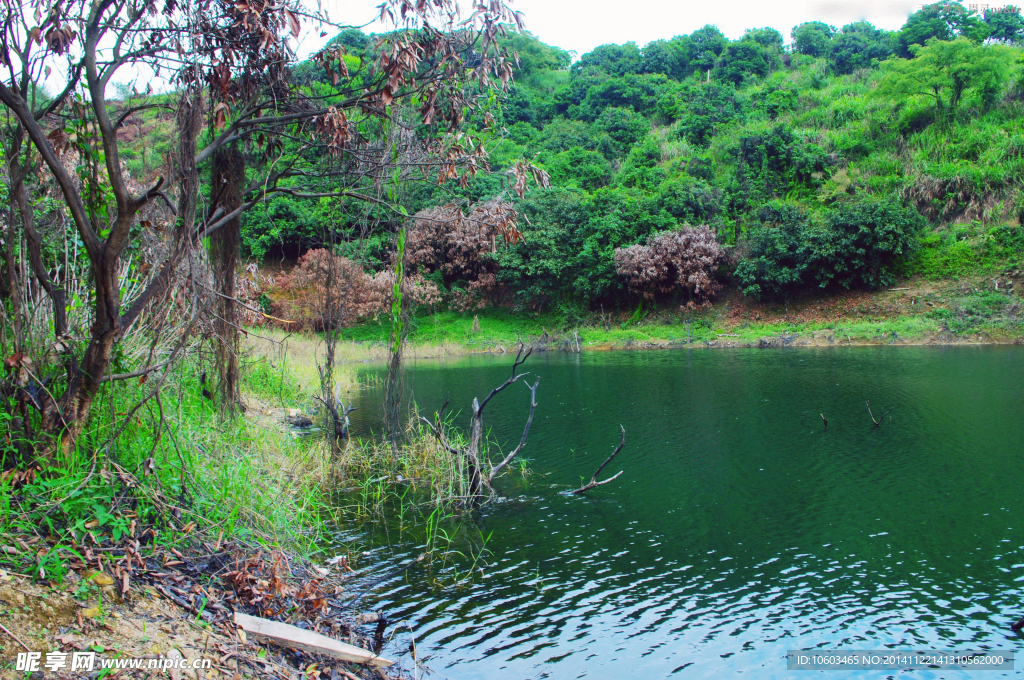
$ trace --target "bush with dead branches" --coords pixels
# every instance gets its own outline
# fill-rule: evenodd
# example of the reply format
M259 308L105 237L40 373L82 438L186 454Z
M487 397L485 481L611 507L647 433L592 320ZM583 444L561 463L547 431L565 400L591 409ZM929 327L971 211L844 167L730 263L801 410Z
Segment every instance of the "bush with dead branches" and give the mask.
M510 204L495 200L475 206L467 215L458 206L450 204L421 211L412 218L408 226L407 261L414 270L426 274L439 273L445 283L453 288L448 301L454 308L464 310L481 307L497 300L501 292L496 276L498 265L493 256L500 243L519 241L521 236L514 222L515 214ZM462 288L457 285L464 282L466 286Z
M323 247L308 251L300 258L296 267L286 274L277 277L273 311L275 316L285 320L288 329L322 331L352 325L362 318L386 312L390 307L394 284L394 271L383 271L369 276L359 264L347 258L335 255ZM403 292L409 294L414 306L434 305L441 299L437 286L419 276L408 276L403 278ZM330 320L324 316L322 301L329 295L340 301ZM329 281L333 288L330 292L326 288Z
M652 236L646 245L637 245L615 249L614 258L617 273L624 278L630 291L649 299L661 294L671 294L681 290L686 291L688 297L686 307L693 308L709 304L709 299L720 291L722 286L715 278L715 272L724 259L725 252L716 239L715 231L706 226L690 227L686 226L677 231L665 232Z

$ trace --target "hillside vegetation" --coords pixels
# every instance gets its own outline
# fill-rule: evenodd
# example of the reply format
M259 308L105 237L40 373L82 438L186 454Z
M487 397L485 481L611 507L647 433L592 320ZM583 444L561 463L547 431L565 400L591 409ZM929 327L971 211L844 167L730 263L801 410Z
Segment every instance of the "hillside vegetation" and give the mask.
M581 318L601 309L701 307L735 286L747 299L785 302L808 294L890 286L900 277L1012 277L1024 254L1020 222L1024 206L1024 86L1021 63L1024 24L1018 11L975 12L956 2L939 2L913 13L901 31L883 31L863 21L837 28L818 22L800 24L786 37L771 28L754 28L732 42L712 26L647 45L603 45L577 59L522 32L505 39L520 59L513 87L488 110L502 131L487 143L491 171L439 186L435 181L409 175L399 198L408 212L433 218L409 221L410 269L438 287L434 308L464 310L493 306ZM279 194L244 218L242 245L250 259L288 262L323 243L323 233L340 225L346 241L334 249L372 274L391 265L393 235L402 225L395 215L347 212L330 199L313 202ZM448 204L465 214L497 197L510 198L505 170L525 157L550 174L550 187L531 190L520 202L522 239L507 243L485 219L455 225ZM374 38L350 29L337 37L354 71L375 45ZM326 86L329 76L313 63L303 63L295 74L313 93ZM150 155L161 149L159 114L152 114ZM281 295L270 289L262 300L268 309Z

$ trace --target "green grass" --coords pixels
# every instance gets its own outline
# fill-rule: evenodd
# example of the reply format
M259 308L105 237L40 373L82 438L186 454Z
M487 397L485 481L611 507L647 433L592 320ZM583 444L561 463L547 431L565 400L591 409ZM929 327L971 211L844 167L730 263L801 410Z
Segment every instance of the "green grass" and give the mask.
M192 545L199 537L210 543L223 539L236 539L246 543L285 546L297 553L315 552L322 523L324 467L313 447L243 418L232 420L222 417L213 401L202 397L198 365L187 363L180 365L162 391L160 403L154 399L129 416L150 385L123 384L98 394L90 421L72 449L56 451L52 464L42 467L26 480L0 479L0 544L20 545L13 537L41 536L45 541L18 555L0 555L0 561L13 570L60 581L69 561L81 557L83 546L117 542L129 534L139 537L146 530L156 531L147 549ZM296 396L286 374L259 364L247 366L246 389L265 398ZM123 427L115 441L110 441L114 431ZM42 556L35 550L48 544Z
M948 307L933 311L928 315L948 331L957 334L978 333L1021 332L1024 328L1024 303L1017 297L990 290L984 290L952 298Z
M748 323L738 326L728 325L713 312L689 317L689 328L684 319L656 314L633 323L613 323L608 331L600 325L571 326L553 314L533 316L512 314L505 310L488 309L477 312L481 329L478 334L471 331L473 315L448 312L418 317L415 322L420 329L428 328L431 332L411 334L410 342L417 345L461 345L467 352L493 350L499 345L511 352L520 338L527 342L536 342L545 331L559 344L569 341L575 345L574 330L582 349L642 347L649 345L698 346L710 341L755 343L761 338L793 335L808 336L815 332L832 331L838 340L861 342L879 341L896 336L904 340L915 340L943 330L941 320L924 314L875 319L854 317L837 321L777 323ZM364 343L381 343L387 341L387 329L384 325L366 324L345 330L346 340Z
M410 322L409 342L416 344L435 345L450 343L481 347L502 344L508 348L517 342L517 337L543 333L543 329L553 331L563 326L565 318L555 313L531 314L516 314L500 307L465 313L450 311L414 316ZM389 319L378 320L343 329L341 333L341 340L364 343L379 343L388 341L391 328ZM480 333L474 333L472 329L474 316L479 317Z
M958 279L966 277L990 277L1020 267L1024 259L1024 231L1018 226L1001 225L991 228L987 228L976 222L965 224L955 224L921 237L919 250L907 265L905 273L909 275L917 275L930 279Z

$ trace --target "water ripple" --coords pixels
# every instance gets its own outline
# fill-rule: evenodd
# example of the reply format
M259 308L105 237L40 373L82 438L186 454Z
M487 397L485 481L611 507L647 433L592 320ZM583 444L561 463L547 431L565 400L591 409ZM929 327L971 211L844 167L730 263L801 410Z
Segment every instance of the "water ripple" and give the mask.
M541 402L527 449L534 477L515 503L496 503L475 518L480 533L493 533L484 577L445 586L446 566L426 565L380 586L363 601L412 627L418 649L433 656L428 665L451 678L718 678L739 673L759 678L786 678L785 651L794 648L1014 648L1019 642L1006 636L1009 622L1023 613L1024 547L1011 512L1024 481L1019 424L1024 418L1024 352L1019 348L850 348L802 351L664 352L538 357L531 370L542 377ZM409 380L423 412L450 393L453 404L465 403L504 379L507 362L473 359L415 366ZM619 421L627 425L627 449L615 460L624 477L582 498L558 493L579 484L615 446ZM503 443L517 437L528 394L504 394L489 407L493 434ZM422 541L382 541L371 570L383 575L419 550ZM878 414L896 406L883 429L873 429L864 401ZM956 671L914 673L917 678L969 678ZM396 651L409 646L405 625L397 629ZM877 678L879 673L845 672L843 678ZM339 545L360 539L351 532L338 532ZM817 414L830 418L827 433Z

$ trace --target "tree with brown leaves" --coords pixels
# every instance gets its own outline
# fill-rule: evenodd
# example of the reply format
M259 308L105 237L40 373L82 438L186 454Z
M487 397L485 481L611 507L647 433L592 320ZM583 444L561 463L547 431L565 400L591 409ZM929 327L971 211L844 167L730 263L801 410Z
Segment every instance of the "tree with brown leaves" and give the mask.
M83 0L39 2L6 0L0 22L3 74L0 78L0 109L7 118L1 134L13 198L5 236L8 249L25 242L33 282L24 281L7 252L8 295L12 295L14 365L53 352L30 344L28 326L41 323L16 304L19 291L42 288L48 297L47 323L62 366L60 376L26 378L45 390L12 383L4 387L21 402L20 436L59 435L68 444L78 436L103 382L156 375L150 396L156 395L170 365L196 328L208 324L208 299L230 295L208 273L201 241L236 222L241 214L275 193L367 203L400 214L386 188L415 175L465 182L486 165L482 143L464 129L464 117L511 78L513 58L496 43L505 22L519 23L519 16L499 1L478 4L464 20L454 0L425 3L384 0L379 13L402 30L380 37L372 56L351 73L340 45L329 47L315 57L336 84L331 97L313 96L290 83L291 43L307 25L334 26L324 14L298 0L181 3L175 0ZM132 178L125 168L119 131L132 114L164 104L144 94L113 102L105 96L112 83L125 77L163 79L175 88L180 143L157 178ZM24 186L28 180L52 182L70 226L83 244L87 274L42 266ZM231 199L214 191L206 211L197 211L198 179L214 157L230 148L243 149L248 175ZM112 375L111 360L128 333L148 333L154 347L138 370ZM88 313L69 320L66 291L73 279L90 303ZM64 74L64 89L46 99L35 85L55 73ZM155 256L140 269L133 254L145 249ZM237 332L237 324L221 314L223 333ZM286 141L299 146L299 153L287 153Z
M451 302L454 307L466 309L495 301L499 291L497 279L497 264L492 256L501 244L518 242L522 237L515 223L516 213L510 203L494 200L474 207L465 215L459 206L452 204L420 211L408 223L407 261L418 271L428 273L440 272L445 282L466 281L468 286L461 296L453 295Z

